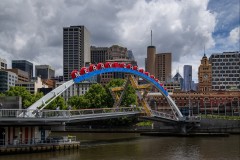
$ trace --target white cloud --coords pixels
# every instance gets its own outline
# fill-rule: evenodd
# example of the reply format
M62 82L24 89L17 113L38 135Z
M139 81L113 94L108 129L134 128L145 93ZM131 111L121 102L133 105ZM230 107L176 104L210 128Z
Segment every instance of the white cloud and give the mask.
M123 44L130 46L134 53L139 56L136 56L140 66L144 66L144 59L146 56L146 49L149 44L150 46L150 30L153 29L153 45L155 45L158 53L163 52L173 52L173 69L172 74L175 74L179 65L179 70L182 70L184 64L193 65L193 70L195 73L194 78L197 82L197 69L203 54L204 45L207 48L213 47L215 43L212 37L212 33L214 30L216 22L215 17L207 8L208 0L200 1L177 1L173 0L165 1L150 1L148 4L145 0L136 1L136 2L132 9L123 9L117 14L119 19L119 25L117 26L118 34Z
M118 44L133 50L135 56L140 67L144 67L144 59L146 55L147 46L150 45L150 31L153 30L153 43L156 47L158 52L172 52L174 61L173 74L175 72L177 64L188 63L188 59L182 60L182 57L187 57L191 55L195 55L201 57L204 45L208 48L215 45L211 34L214 30L216 22L215 15L207 9L208 0L186 0L182 1L172 0L153 0L149 1L141 0L136 1L128 0L123 1L111 0L95 1L97 0L51 0L53 1L43 0L39 1L35 0L21 1L17 0L13 1L3 0L0 7L1 11L0 16L0 48L3 52L0 51L0 57L4 58L7 55L2 53L4 52L12 55L8 57L10 62L12 57L15 59L25 59L40 64L44 64L48 63L56 69L58 74L62 74L62 28L66 26L75 25L85 25L91 33L91 37L92 45L109 47L114 44ZM51 60L56 57L58 62ZM200 63L200 60L195 62Z
M228 38L229 39L231 43L235 44L236 43L240 43L239 40L240 42L240 26L235 28L230 32L230 34Z

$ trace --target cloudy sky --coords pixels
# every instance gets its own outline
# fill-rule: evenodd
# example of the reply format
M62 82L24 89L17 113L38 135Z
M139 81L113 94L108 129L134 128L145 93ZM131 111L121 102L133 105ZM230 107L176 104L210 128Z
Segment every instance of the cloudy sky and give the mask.
M48 64L55 68L57 75L62 75L62 28L72 25L85 25L91 34L91 45L109 47L114 44L120 45L132 50L140 67L144 67L144 59L146 55L147 46L150 45L150 37L151 29L153 32L153 44L157 49L157 53L166 52L172 52L173 56L173 69L172 74L175 74L177 70L182 74L183 65L193 65L193 78L197 82L197 70L204 52L204 45L208 57L213 53L221 53L225 51L240 51L240 45L239 39L240 35L240 0L138 0L1 0L0 7L0 58L6 59L10 68L12 59L25 59L37 64Z

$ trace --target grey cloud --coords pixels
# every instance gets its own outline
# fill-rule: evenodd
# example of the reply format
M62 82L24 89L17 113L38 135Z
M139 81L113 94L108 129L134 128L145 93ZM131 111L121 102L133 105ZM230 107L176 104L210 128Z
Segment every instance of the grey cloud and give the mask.
M67 26L76 25L85 25L88 29L91 35L91 44L97 46L110 46L114 44L118 44L133 50L136 58L140 66L144 68L144 58L146 57L147 47L150 43L150 30L153 29L153 43L157 48L157 52L173 52L175 62L179 61L180 57L192 54L197 54L203 48L204 44L210 46L214 44L211 34L215 25L215 14L210 13L210 11L206 9L208 1L204 0L200 2L196 1L177 1L137 0L139 1L127 0L122 1L116 0L50 0L21 0L2 0L0 8L0 52L0 56L6 56L7 53L13 55L6 58L27 59L39 64L44 64L48 63L56 69L58 74L62 74L62 28Z

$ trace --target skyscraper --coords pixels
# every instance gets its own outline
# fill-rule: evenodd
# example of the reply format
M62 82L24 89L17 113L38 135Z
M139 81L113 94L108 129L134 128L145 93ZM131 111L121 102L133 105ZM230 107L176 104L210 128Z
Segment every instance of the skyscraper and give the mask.
M35 73L36 77L39 76L37 77L41 77L41 79L50 79L54 77L55 77L55 71L51 66L47 65L35 65Z
M24 71L28 72L29 76L29 78L30 80L33 76L33 63L30 62L26 60L12 60L12 68L17 68Z
M192 85L192 66L190 65L184 65L184 91L190 91L192 88L191 83Z
M110 55L109 48L107 47L99 47L91 46L91 63L96 64L102 62L100 63L105 63L107 59L108 60L110 59Z
M155 75L155 61L156 51L156 47L154 46L148 46L147 51L146 67L145 70L151 74L151 75Z
M220 53L212 54L209 59L212 65L212 90L240 90L240 52L222 52L224 53Z
M72 26L68 27L64 27L63 30L63 71L64 81L71 79L70 75L73 69L74 70L75 69L80 70L80 68L85 66L88 62L89 64L91 59L90 56L91 56L90 51L90 34L86 27L84 26Z
M155 62L155 77L159 79L161 81L165 81L163 82L170 81L171 79L172 63L172 53L158 53L157 55L156 53Z
M155 75L155 61L156 51L156 47L152 45L152 29L151 32L151 46L148 46L147 49L147 56L146 61L145 70L151 74L151 75Z
M16 81L17 83L18 77L15 73L14 73L10 71L0 70L0 93L3 93L10 89L11 86L15 86Z

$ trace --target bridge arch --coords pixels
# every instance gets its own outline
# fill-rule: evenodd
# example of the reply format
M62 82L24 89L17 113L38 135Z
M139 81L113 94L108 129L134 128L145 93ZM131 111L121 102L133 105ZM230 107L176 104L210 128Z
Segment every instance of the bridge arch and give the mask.
M68 88L74 84L74 83L78 83L90 78L94 76L106 73L115 72L119 72L132 74L140 77L144 79L155 86L158 90L167 100L174 114L178 120L182 120L183 119L183 115L182 114L178 108L175 103L169 95L167 91L153 78L143 73L133 69L127 68L101 68L103 69L94 70L91 72L86 73L81 75L80 74L75 78L74 79L67 82L58 87L40 99L28 108L29 109L36 109L42 106L41 110L42 109L53 100Z

